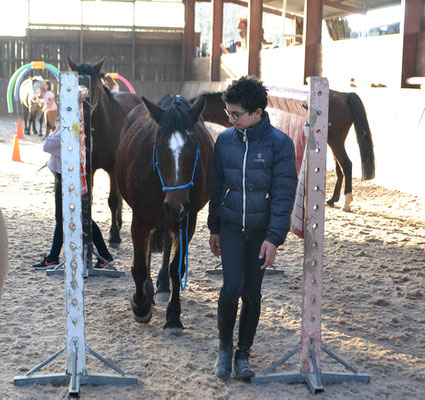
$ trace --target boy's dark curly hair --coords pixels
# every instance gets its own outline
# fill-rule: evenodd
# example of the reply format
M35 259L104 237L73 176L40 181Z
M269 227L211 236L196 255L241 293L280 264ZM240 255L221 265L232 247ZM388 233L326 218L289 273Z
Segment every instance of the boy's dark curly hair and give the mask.
M232 104L240 104L243 108L251 113L255 112L259 108L261 108L263 112L267 105L267 90L262 81L252 76L244 76L236 80L234 80L230 86L223 92L222 99L225 103Z

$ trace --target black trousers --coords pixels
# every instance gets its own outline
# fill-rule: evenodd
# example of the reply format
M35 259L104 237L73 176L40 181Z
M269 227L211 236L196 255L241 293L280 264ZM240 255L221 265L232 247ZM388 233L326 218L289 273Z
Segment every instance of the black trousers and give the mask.
M266 235L266 230L249 230L242 232L241 228L223 220L222 219L220 231L220 240L223 275L223 285L221 291L227 301L231 303L236 303L240 297L247 306L254 306L261 300L261 288L265 270L260 270L260 266L264 264L264 259L259 259L260 249Z
M63 226L62 203L62 193L61 174L57 173L54 173L55 177L55 218L56 222L51 250L47 258L48 261L58 261L63 242ZM107 248L98 225L92 220L92 232L93 242L97 249L100 256L107 260L113 259Z

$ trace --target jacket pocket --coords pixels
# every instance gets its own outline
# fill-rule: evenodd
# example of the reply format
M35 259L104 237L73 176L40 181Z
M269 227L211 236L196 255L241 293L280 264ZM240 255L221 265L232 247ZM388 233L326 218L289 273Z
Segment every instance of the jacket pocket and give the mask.
M225 202L225 200L228 195L230 191L230 188L228 188L225 193L223 197L223 199L221 205L223 206Z

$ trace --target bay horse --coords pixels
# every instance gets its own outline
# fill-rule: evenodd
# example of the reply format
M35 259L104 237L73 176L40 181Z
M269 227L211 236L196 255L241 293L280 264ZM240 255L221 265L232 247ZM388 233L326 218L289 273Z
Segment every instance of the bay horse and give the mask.
M156 230L167 230L172 241L172 259L168 269L167 281L171 280L171 293L168 300L165 328L165 336L174 335L178 336L182 333L180 293L181 278L187 265L187 247L194 233L198 213L209 200L209 177L214 143L200 116L205 103L205 97L201 97L192 104L182 97L166 95L155 104L142 97L144 103L139 105L130 112L124 123L115 168L118 185L123 197L133 210L131 230L134 254L131 272L135 283L135 290L131 304L135 320L140 323L148 323L152 315L154 300L153 286L150 274L150 253L152 249L151 240ZM162 240L163 235L156 235L157 239Z
M41 104L38 102L44 98L43 78L40 76L34 76L26 79L22 82L19 88L19 99L24 111L24 132L26 135L30 135L31 127L34 135L42 136L42 129L44 118ZM39 131L37 131L36 123L37 119L39 122Z
M121 241L119 232L122 225L122 199L117 187L114 168L115 160L115 156L119 145L120 135L124 120L128 113L136 106L143 101L137 96L129 92L119 92L112 94L101 82L99 75L106 58L104 58L94 65L86 64L77 65L68 56L68 65L71 71L77 71L79 75L89 75L91 78L91 97L90 102L92 107L91 116L91 132L93 140L92 145L92 170L94 175L95 171L100 168L105 170L108 174L110 179L110 191L108 199L108 203L111 211L111 223L109 241L111 245L115 247Z
M345 141L353 122L355 127L356 135L359 146L362 166L362 180L368 180L373 179L375 175L375 161L372 137L365 109L360 97L355 93L347 93L329 90L329 115L328 144L332 151L335 162L337 179L332 197L327 202L328 206L333 206L340 199L340 195L343 178L345 181L345 187L344 191L345 197L344 211L350 211L350 204L353 199L352 190L352 163L347 154L345 148ZM202 115L205 121L215 123L227 127L231 126L228 117L224 111L225 105L222 99L222 92L204 92L193 98L189 101L193 102L200 97L205 97L206 105Z
M0 208L0 303L1 301L1 297L6 275L8 270L8 239L5 220Z

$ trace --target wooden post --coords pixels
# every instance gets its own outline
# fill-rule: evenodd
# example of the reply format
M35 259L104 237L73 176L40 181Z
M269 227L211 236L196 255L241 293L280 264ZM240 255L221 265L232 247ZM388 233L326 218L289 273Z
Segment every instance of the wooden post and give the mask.
M310 76L321 76L321 65L319 65L319 60L320 60L318 52L320 48L319 46L321 42L321 29L323 10L323 0L305 0L304 11L304 28L303 39L305 51L304 72L304 84L306 84L306 78Z
M133 14L132 33L132 69L131 76L133 81L137 80L136 79L136 39L135 22L135 18L136 10L135 8L136 0L133 0Z
M301 355L300 373L314 373L310 352L310 346L314 343L314 351L318 367L320 370L321 330L322 284L323 258L324 248L325 198L326 189L326 162L328 115L328 98L329 92L327 79L309 78L310 90L308 105L309 134L307 139L306 150L305 193L305 229L304 262L303 266L304 276L302 318Z
M184 0L185 8L185 15L184 38L184 80L191 80L192 61L194 54L194 40L195 18L195 0Z
M84 55L83 48L84 43L83 40L83 1L81 1L80 6L80 25L79 44L79 62L81 65L84 61L83 60Z
M418 35L422 29L423 0L402 0L402 6L405 8L404 19L401 24L401 28L402 40L403 40L401 81L401 88L413 87L405 82L408 78L416 75L416 65L417 51Z
M212 47L211 58L210 81L220 81L220 75L221 53L222 51L220 45L222 42L223 18L223 0L212 0Z
M248 35L248 75L260 77L261 73L260 68L260 53L262 45L262 40L263 36L262 29L262 12L263 4L262 0L250 0L249 3Z

